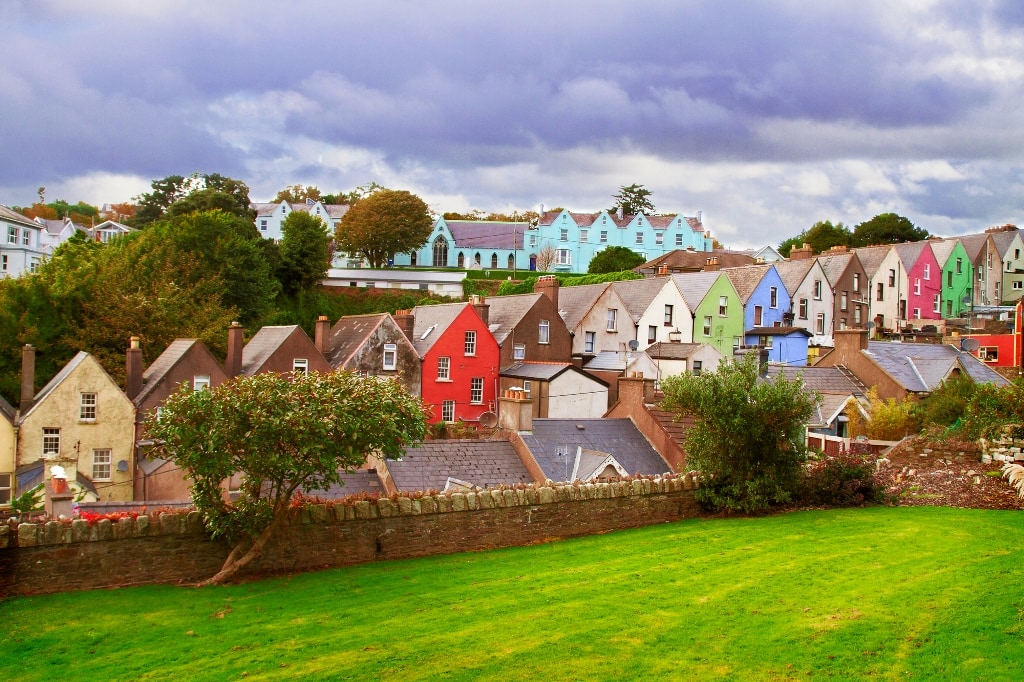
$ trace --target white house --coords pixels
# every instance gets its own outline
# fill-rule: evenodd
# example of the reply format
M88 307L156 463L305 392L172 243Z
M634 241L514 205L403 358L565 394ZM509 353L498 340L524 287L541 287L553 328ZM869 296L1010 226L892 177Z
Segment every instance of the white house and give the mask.
M307 199L305 203L292 203L285 201L277 203L255 203L251 206L257 213L255 224L259 233L262 237L279 241L283 236L281 229L282 222L294 211L302 211L321 218L326 225L328 233L333 236L336 228L341 219L350 207L346 204L324 204L319 201Z
M5 206L0 205L0 277L16 277L36 271L44 258L45 253L42 247L40 237L43 227L38 223L20 214Z

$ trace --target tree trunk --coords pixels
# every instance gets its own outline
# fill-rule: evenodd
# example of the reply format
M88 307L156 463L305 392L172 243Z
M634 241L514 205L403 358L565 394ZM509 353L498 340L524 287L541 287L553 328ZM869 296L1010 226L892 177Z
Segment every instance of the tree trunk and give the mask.
M283 516L275 515L273 520L260 534L254 541L248 538L242 540L232 549L218 573L212 577L197 584L196 587L225 583L240 570L260 556L262 548L266 545L275 530L281 523Z

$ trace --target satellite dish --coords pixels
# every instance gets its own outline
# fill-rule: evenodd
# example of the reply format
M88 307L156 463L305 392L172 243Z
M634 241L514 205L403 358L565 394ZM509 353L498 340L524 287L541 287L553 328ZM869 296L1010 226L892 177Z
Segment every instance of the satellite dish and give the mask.
M485 411L480 415L479 420L480 426L484 428L492 428L496 426L498 421L497 415L491 411Z
M970 295L964 295L962 299L962 303L965 305L970 305L972 298Z
M629 340L627 346L628 344L628 349L631 351L636 351L638 348L638 341L636 340Z
M961 350L972 353L976 351L980 348L980 343L977 339L969 338L962 339L960 344Z
M872 329L876 326L874 322L869 320L866 324L866 329L870 331Z

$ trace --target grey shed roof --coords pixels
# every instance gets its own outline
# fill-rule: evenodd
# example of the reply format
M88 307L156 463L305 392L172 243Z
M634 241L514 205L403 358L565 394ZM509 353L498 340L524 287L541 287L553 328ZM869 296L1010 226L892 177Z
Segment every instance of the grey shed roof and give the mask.
M450 477L483 488L534 482L508 440L437 440L427 441L408 449L401 459L387 461L387 467L396 486L402 491L444 490Z
M347 316L340 318L330 330L328 334L326 359L332 367L336 369L343 366L351 357L367 340L380 325L384 323L389 314L385 313Z
M351 472L341 472L342 485L332 484L327 491L319 490L303 490L304 494L327 500L337 500L355 494L370 494L385 495L385 490L375 469L364 469Z
M522 441L529 449L546 477L555 481L565 481L571 473L578 448L611 454L618 463L624 467L629 475L651 475L668 473L672 470L629 419L604 419L534 419L532 434L521 434ZM560 452L568 453L561 457Z
M624 302L627 312L635 324L650 306L655 297L660 293L669 282L667 278L652 277L643 279L618 281L612 283L612 287Z
M469 304L462 302L446 304L419 306L413 309L414 321L414 328L411 342L422 359L430 349L458 316Z
M849 372L839 367L814 366L800 367L788 367L780 365L770 364L767 371L767 376L773 379L779 375L791 380L801 376L805 388L824 394L855 395L865 395L867 390L863 383Z
M675 274L671 276L682 296L687 306L691 311L695 311L722 274L718 271L699 272Z
M639 354L639 351L628 352L626 351L602 350L597 353L591 360L586 363L584 367L588 370L611 371L624 371L631 360Z
M579 325L585 315L590 311L601 296L611 285L608 282L588 285L559 287L558 300L559 313L568 329L572 330Z
M519 362L501 371L500 376L515 378L533 379L541 381L549 381L567 371L571 371L574 367L571 363L543 362Z
M489 329L500 346L515 327L521 322L523 318L536 304L544 294L538 293L504 296L498 296L486 299L489 308L488 315Z
M738 268L730 268L722 270L729 278L744 304L746 304L754 291L772 266L770 265L752 265Z
M936 389L955 368L959 367L977 383L991 383L1001 386L1009 384L1006 379L972 355L944 344L895 343L870 341L866 354L908 390L914 392L928 392Z
M40 225L29 218L3 205L0 205L0 219L10 222L13 222L39 229Z

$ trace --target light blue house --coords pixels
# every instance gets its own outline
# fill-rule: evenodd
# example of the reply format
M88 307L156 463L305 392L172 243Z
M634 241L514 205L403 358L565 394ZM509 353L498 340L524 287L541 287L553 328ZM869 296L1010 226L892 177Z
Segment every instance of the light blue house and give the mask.
M800 367L807 366L809 340L812 336L811 332L803 328L788 326L772 326L768 327L756 327L746 331L744 344L748 347L759 347L767 349L769 362L790 366Z
M740 296L744 310L744 332L761 327L774 327L792 324L792 320L785 318L791 309L791 298L779 273L773 265L765 264L723 269Z
M416 252L395 255L393 264L401 266L473 268L486 270L519 271L541 270L585 274L594 255L610 245L631 248L647 260L678 249L711 250L712 239L701 223L701 217L626 215L618 215L603 211L599 213L581 213L559 210L544 212L535 225L525 222L475 221L437 219L427 243Z

